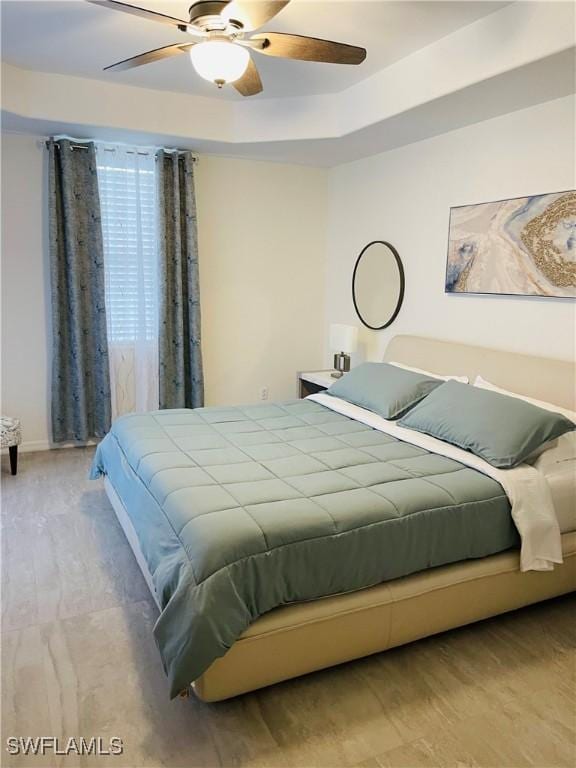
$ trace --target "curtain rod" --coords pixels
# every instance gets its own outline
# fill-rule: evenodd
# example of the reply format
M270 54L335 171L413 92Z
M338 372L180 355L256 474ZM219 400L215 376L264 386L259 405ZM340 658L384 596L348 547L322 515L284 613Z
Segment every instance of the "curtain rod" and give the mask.
M70 143L70 150L79 149L85 150L88 149L86 144ZM131 150L126 150L126 154L136 154L142 156L150 156L151 152L146 152ZM165 149L164 151L171 153L180 153L189 152L189 150L173 149ZM103 151L113 153L117 151L117 148L113 147L102 147ZM60 149L59 143L62 139L55 139L53 142L56 148ZM191 154L194 162L198 161L198 156ZM50 147L50 142L48 139L45 143L46 148Z

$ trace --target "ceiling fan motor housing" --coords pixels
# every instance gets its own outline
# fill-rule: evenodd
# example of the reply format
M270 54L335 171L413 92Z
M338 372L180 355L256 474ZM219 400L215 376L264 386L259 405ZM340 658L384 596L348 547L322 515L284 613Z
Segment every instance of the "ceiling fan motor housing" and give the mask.
M221 14L228 4L228 0L200 0L189 7L190 23L199 28L205 32L216 31L242 32L243 24L239 21L232 19L228 20L223 18Z

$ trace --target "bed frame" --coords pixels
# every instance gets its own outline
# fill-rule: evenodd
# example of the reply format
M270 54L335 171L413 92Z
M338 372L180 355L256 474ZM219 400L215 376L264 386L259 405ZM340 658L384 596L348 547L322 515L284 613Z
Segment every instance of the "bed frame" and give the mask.
M436 568L356 592L278 608L256 620L223 657L215 661L203 675L191 684L197 696L205 701L217 701L301 675L375 653L440 632L576 590L576 535L576 531L562 535L564 563L550 572L520 572L518 552L510 552ZM443 374L467 375L472 382L478 374L504 388L576 410L575 370L569 362L529 356L415 336L396 336L390 341L384 358ZM106 490L154 598L158 602L153 583L131 522L115 490L106 477Z

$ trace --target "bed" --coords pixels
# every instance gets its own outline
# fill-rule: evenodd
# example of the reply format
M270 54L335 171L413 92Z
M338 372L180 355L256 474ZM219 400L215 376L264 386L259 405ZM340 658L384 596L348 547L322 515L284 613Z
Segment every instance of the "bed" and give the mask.
M98 450L94 474L105 474L105 488L160 610L155 635L174 696L191 686L202 700L215 701L376 652L576 589L576 520L572 521L574 478L555 479L554 494L564 513L560 563L547 572L520 572L518 525L513 522L509 497L499 474L481 472L465 456L412 437L400 439L388 428L327 402L319 395L305 400L240 408L215 408L133 415L120 420ZM484 349L419 337L397 336L390 342L384 358L433 371L481 375L510 390L574 409L574 373L570 363Z

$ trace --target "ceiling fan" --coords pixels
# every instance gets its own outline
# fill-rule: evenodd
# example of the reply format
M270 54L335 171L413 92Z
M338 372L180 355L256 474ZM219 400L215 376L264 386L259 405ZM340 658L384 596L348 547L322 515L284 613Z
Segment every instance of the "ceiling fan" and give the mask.
M200 0L189 7L189 21L187 21L115 0L86 0L91 3L169 25L198 38L192 42L178 43L149 51L108 66L105 70L121 71L188 52L195 69L200 76L221 88L226 84L232 84L242 96L251 96L261 92L263 88L259 74L251 55L251 51L271 56L299 60L354 65L361 64L367 56L364 48L312 37L270 32L262 32L246 37L278 14L291 0Z

